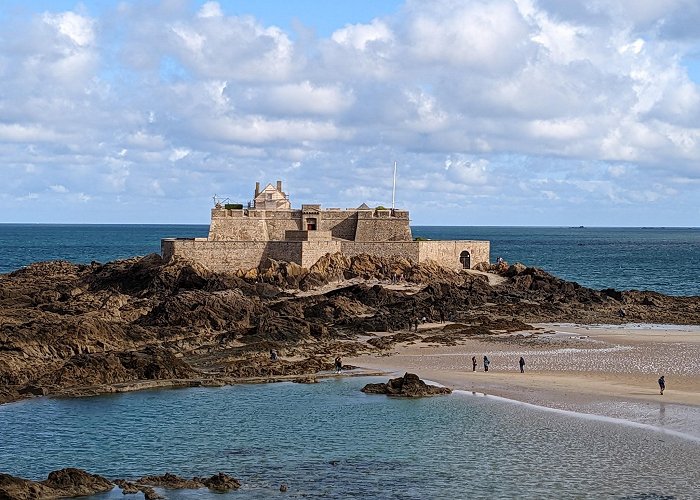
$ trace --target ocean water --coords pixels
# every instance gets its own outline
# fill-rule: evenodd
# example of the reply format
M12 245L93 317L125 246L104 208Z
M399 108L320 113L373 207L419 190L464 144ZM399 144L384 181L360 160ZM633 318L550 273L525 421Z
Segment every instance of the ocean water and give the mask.
M542 268L555 275L597 289L606 288L652 290L673 295L700 295L700 228L565 228L543 227L460 227L414 226L413 236L437 239L480 239L491 240L491 261L500 256L509 262L519 262ZM0 224L0 273L10 272L30 263L43 260L63 259L79 263L102 262L160 251L160 239L167 237L207 237L208 225L58 225Z
M343 377L309 385L291 383L152 391L78 399L35 399L0 407L0 471L40 479L51 470L71 465L113 478L170 472L188 476L226 472L243 481L243 489L225 496L233 498L278 498L280 483L289 485L288 498L361 498L400 499L513 498L640 499L697 498L700 475L700 441L660 432L553 412L501 400L457 393L446 397L405 400L366 395L358 391L369 379ZM222 498L205 490L166 491L168 498ZM124 498L117 491L94 498Z
M641 499L698 498L700 447L697 434L683 435L538 409L526 405L462 393L444 397L408 401L361 394L358 389L369 380L342 377L312 385L278 384L152 391L78 399L36 399L0 406L0 472L40 479L52 470L74 465L113 478L172 472L185 476L206 475L224 471L242 480L244 487L230 498L278 498L280 483L289 484L289 498L600 498ZM700 229L667 229L456 227L413 227L414 235L437 239L491 239L493 260L500 256L510 262L521 261L594 288L651 289L671 294L700 295ZM9 272L35 261L63 259L81 263L102 262L160 251L161 237L206 237L206 225L34 225L0 224L0 272ZM204 490L167 492L168 498L220 498ZM655 426L675 415L660 407L659 418L649 419ZM116 491L95 498L124 498Z

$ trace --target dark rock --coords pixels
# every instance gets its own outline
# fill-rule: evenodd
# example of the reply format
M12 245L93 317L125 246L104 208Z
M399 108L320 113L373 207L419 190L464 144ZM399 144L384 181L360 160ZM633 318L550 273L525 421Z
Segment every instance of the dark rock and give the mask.
M241 482L236 479L221 472L206 479L202 479L201 482L212 491L225 492L240 488Z
M386 383L370 384L365 385L361 390L366 393L371 394L384 394L397 397L418 397L447 394L451 394L452 390L446 387L441 387L428 385L415 374L407 373L402 377L391 379Z
M0 473L0 500L30 500L46 498L57 498L58 496L52 489L38 482L33 481L12 476L8 474L4 474Z
M144 495L145 500L157 500L165 498L154 490L152 487L146 486L142 486L141 485L140 490Z
M301 377L303 378L299 378L292 380L292 382L302 384L313 384L318 383L318 381L316 377Z
M67 468L55 471L49 474L47 479L41 483L58 492L60 492L61 496L70 497L91 495L100 492L108 491L112 489L115 484L102 476L91 474L83 470L74 468Z
M43 387L32 385L28 385L18 390L19 394L24 395L28 395L43 396L48 393L47 389Z
M51 472L46 480L38 482L15 477L7 474L0 474L0 499L22 500L27 499L45 499L84 496L92 495L111 490L115 484L101 476L91 474L79 469L67 468Z
M145 476L136 481L137 484L142 485L154 486L172 489L197 489L202 487L205 485L196 479L186 479L171 473L167 473L159 476Z
M139 485L129 481L121 479L118 479L113 482L122 490L123 495L135 494L141 491Z

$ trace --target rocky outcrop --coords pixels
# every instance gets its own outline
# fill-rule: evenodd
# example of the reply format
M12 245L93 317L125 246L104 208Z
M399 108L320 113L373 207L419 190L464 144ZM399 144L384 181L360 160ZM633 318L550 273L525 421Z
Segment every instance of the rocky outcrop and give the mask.
M72 468L67 468L51 472L45 481L34 481L16 477L6 474L0 474L0 500L25 500L68 498L92 495L112 490L115 485L121 489L124 495L142 492L147 499L165 498L155 491L153 487L169 489L192 489L207 488L218 493L223 493L238 489L241 485L240 481L233 477L221 472L209 477L186 479L170 473L158 476L145 476L135 481L131 481L124 479L117 479L111 481L101 476L92 474L80 469Z
M0 473L0 499L12 499L16 500L66 498L91 495L108 491L114 487L114 483L101 476L88 473L82 470L73 468L67 468L51 472L46 480L37 482Z
M696 297L670 297L652 292L593 290L555 277L537 268L501 263L486 270L501 274L491 283L484 274L455 272L429 263L416 264L405 259L328 254L308 270L295 265L270 260L254 272L235 275L214 274L198 264L176 258L166 263L156 255L101 264L75 265L61 261L35 264L0 277L0 403L45 394L91 394L108 391L113 384L176 380L250 378L299 377L330 369L335 355L388 349L397 342L435 342L452 345L466 338L497 334L525 328L532 322L616 323L622 321L617 313L624 306L625 321L700 324L700 299ZM421 340L406 333L410 324L423 317L429 322L443 318L459 324L448 330L432 329ZM290 294L290 288L309 289L334 283L328 292ZM268 359L271 348L279 351L281 359L274 364ZM409 286L390 284L392 276L401 275ZM388 332L365 343L368 332Z
M222 493L240 488L241 484L240 481L222 472L206 478L195 477L191 479L183 478L174 474L168 473L158 476L145 476L130 484L135 485L137 488L145 486L152 486L170 489L196 489L205 487L213 491Z
M404 397L411 398L449 394L453 391L446 387L428 385L415 374L407 373L402 377L391 379L386 383L367 384L360 391L370 394L383 394L395 397Z

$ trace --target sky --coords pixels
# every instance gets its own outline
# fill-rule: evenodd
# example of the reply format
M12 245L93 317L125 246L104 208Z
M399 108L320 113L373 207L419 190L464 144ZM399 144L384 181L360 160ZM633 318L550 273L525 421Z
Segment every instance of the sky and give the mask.
M342 2L307 0L229 1L159 0L1 0L0 5L0 223L208 223L214 195L237 204L251 200L256 180L264 185L281 179L294 207L317 202L326 207L391 206L393 162L397 162L396 207L410 210L413 225L640 226L699 226L700 216L700 3L695 0L361 0Z

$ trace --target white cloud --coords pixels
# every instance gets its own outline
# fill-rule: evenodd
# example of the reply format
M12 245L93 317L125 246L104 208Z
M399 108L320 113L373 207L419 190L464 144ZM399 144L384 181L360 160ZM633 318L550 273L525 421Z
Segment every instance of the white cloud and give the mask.
M48 13L44 14L44 20L47 24L56 28L59 33L65 36L78 46L82 47L90 45L95 41L94 21L73 12L65 12L58 14L52 14Z
M271 112L286 114L302 114L335 115L344 111L353 104L354 98L351 92L344 91L339 85L327 86L317 86L307 80L299 83L281 85L263 88L260 92L249 94L255 100L254 105L262 109L268 108Z
M220 6L218 2L209 1L203 4L201 8L197 14L198 17L203 18L218 17L222 17L223 13Z
M393 37L393 33L387 24L375 18L371 23L367 24L348 25L341 29L336 31L331 35L331 39L337 44L349 46L360 51L365 50L369 44L373 44L377 42L388 43L392 41Z
M700 10L685 0L663 2L626 0L567 2L548 0L409 0L394 13L362 23L342 24L327 37L288 32L248 14L231 14L218 3L158 2L123 2L95 18L78 11L36 13L11 24L0 18L0 154L3 158L2 212L40 192L78 203L107 198L137 207L144 192L176 197L191 208L218 190L248 190L248 184L285 175L303 201L355 206L364 201L386 204L392 161L399 159L401 196L418 217L444 192L444 202L489 216L518 205L518 214L539 213L543 224L550 214L594 199L599 206L630 205L629 218L655 213L652 208L686 199L690 205L700 192L700 88L683 64L700 50L700 31L692 26Z
M185 148L174 148L168 157L169 161L174 162L181 160L189 155L191 152L189 149Z

